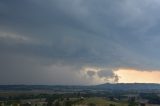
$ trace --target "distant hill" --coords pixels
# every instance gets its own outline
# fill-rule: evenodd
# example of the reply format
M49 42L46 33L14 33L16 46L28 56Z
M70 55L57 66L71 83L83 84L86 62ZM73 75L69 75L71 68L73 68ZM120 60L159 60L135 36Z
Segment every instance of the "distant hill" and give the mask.
M112 90L121 90L125 91L130 90L136 90L140 91L145 90L159 90L160 92L160 84L146 83L123 83L113 84L107 83L105 84L96 85L90 86L77 86L61 85L0 85L0 90L2 91L6 90L5 91L9 90L12 91L12 90L15 91L21 91L25 90L23 91L38 90L46 90L63 91L69 91L86 90L107 90L105 91Z
M108 83L104 84L94 86L98 89L107 90L160 90L160 84L148 83L121 83L113 84Z

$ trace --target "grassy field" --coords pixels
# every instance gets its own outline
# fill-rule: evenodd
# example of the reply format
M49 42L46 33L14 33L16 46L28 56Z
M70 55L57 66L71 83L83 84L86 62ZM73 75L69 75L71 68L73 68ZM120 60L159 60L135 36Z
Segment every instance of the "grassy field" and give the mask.
M116 106L128 106L128 103L124 102L117 101L115 102L116 101L111 101L104 98L100 98L97 97L93 98L87 98L82 101L78 103L77 102L77 106L79 105L83 105L81 106L86 105L92 103L97 105L95 106L109 106L110 104L114 104Z

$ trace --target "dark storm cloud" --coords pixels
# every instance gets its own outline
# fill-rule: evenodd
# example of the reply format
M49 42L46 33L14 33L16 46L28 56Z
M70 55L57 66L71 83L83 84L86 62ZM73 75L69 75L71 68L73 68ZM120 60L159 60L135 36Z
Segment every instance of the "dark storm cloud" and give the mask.
M104 78L104 80L110 82L114 83L118 83L120 77L114 73L112 69L109 69L105 70L99 70L101 71L97 72L97 74L100 78Z
M93 71L87 71L87 74L91 77L95 75L96 73Z
M160 4L158 0L136 0L132 1L124 0L119 1L107 0L103 0L99 1L95 0L16 0L12 1L8 0L0 0L0 58L1 82L8 83L27 83L26 80L35 83L45 83L52 84L60 82L62 84L74 84L78 83L85 84L91 83L80 76L76 77L84 66L114 69L121 68L132 68L140 70L159 70L160 68L159 56L160 50L157 48L160 43L159 21L160 17L159 13L159 9ZM28 77L33 76L29 79L23 77L25 75ZM14 73L12 77L9 73ZM61 77L61 79L56 79L57 77ZM65 75L66 72L71 74ZM71 79L75 79L73 83ZM21 76L16 78L16 75ZM50 78L47 77L49 74ZM6 76L6 80L4 76Z
M114 76L114 72L113 74L112 70L101 70L97 73L99 77L113 77Z

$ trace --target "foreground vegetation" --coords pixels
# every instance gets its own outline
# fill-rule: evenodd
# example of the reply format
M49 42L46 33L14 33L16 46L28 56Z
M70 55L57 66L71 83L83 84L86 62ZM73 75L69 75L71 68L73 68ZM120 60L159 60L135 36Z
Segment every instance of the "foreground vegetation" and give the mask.
M77 106L80 105L94 106L128 106L128 103L126 102L116 101L112 101L108 99L99 97L94 97L90 98L87 98L81 101L76 104Z
M16 90L2 90L0 93L0 106L160 106L160 91L158 90L127 90L129 91L123 90L115 90L111 89L106 90L100 89L92 89L84 87L73 87L67 86L69 87L59 86L53 87L52 89L48 88L47 89L45 85L44 87L46 88L41 88L41 89L36 86L35 90L17 90L17 87L15 88Z

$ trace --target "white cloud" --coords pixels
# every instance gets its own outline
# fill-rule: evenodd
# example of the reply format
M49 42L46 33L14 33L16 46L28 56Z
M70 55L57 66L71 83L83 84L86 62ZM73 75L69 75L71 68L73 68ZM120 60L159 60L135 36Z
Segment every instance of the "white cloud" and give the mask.
M18 35L18 34L4 32L0 32L0 40L3 41L4 41L8 43L35 43L36 41L31 38L27 36Z

